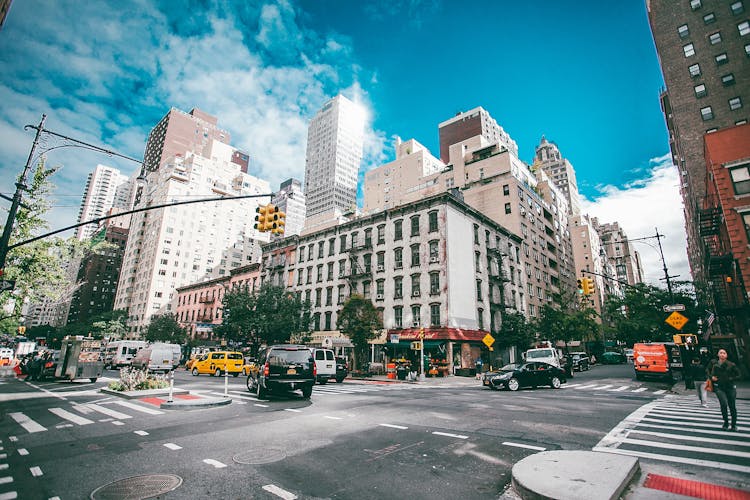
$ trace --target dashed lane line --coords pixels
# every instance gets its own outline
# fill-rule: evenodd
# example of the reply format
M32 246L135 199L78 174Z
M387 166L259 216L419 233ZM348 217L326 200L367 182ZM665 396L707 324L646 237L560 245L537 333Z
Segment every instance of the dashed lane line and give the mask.
M0 484L7 484L13 482L13 477L9 476L4 476L6 477L0 477Z
M433 431L432 434L434 435L438 435L447 437L451 437L459 439L468 439L469 436L456 434L448 433L437 431Z
M284 411L299 413L302 413L302 410L290 408L284 408Z
M146 436L150 434L146 431L140 430L136 430L138 431L134 431L134 433L141 436Z
M630 386L625 385L627 386L622 386L616 389L612 389L608 392L620 392L624 391L630 387Z
M27 449L23 448L19 448L17 451L19 455L24 456L25 456L29 455L29 451ZM0 458L4 458L4 456L0 454Z
M223 468L227 467L227 465L219 461L212 459L204 459L203 462L216 468Z
M9 492L8 492L0 494L0 500L14 500L18 498L17 496L17 492L13 491Z
M521 448L533 450L538 451L545 451L546 449L547 448L536 446L523 444L521 443L508 442L506 441L507 442L502 442L503 445Z
M382 423L377 425L381 426L403 430L409 429L407 428L409 427L392 424L391 424Z
M172 443L164 443L163 446L169 449L174 451L182 449L182 447L176 444Z
M294 500L298 498L297 496L292 493L281 488L275 485L264 485L262 489L279 497L285 500Z
M32 475L32 476L37 477L44 475L40 467L36 466L34 467L32 467L29 469Z
M342 417L328 416L324 416L324 418L335 420L342 420Z
M641 387L642 388L635 389L630 392L637 393L643 392L649 390L646 388Z

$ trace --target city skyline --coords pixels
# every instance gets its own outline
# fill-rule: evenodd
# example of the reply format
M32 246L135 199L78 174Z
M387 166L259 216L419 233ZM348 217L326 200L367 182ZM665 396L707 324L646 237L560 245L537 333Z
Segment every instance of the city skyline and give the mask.
M681 206L657 95L662 84L644 5L602 6L580 2L575 8L479 5L432 2L403 2L383 7L370 3L299 1L246 6L238 1L188 12L181 4L82 6L70 1L41 6L33 2L15 2L0 33L0 65L5 72L1 87L0 128L5 156L3 193L13 192L11 179L20 172L33 138L22 125L38 122L41 113L49 114L47 128L141 158L148 132L172 106L186 111L196 106L217 117L219 127L230 131L233 144L249 154L251 174L268 181L274 189L289 177L303 179L307 126L319 107L340 92L364 105L370 113L359 185L366 171L394 159L394 137L417 140L438 156L438 123L479 105L485 108L519 145L519 157L530 163L542 135L557 145L576 170L585 211L605 222L619 222L631 239L655 234L655 226L668 237L663 242L670 272L688 280ZM74 149L64 149L50 154L49 163L66 167L52 178L58 188L49 226L52 230L75 221L87 175L98 162L132 173L138 166ZM639 246L648 281L657 282L662 273L657 251ZM603 56L620 57L613 72L596 71ZM617 18L622 31L613 37L604 20ZM529 19L538 21L541 28L528 33L527 28Z

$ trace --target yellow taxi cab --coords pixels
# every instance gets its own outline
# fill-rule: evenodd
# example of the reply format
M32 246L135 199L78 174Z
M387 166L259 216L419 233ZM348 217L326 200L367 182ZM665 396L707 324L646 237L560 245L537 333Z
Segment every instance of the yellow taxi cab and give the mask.
M231 374L235 377L244 372L244 359L242 353L230 351L216 351L203 354L193 365L191 371L192 375L196 376L200 374L209 374L212 376L220 376L225 372Z
M244 363L242 371L242 374L246 376L250 375L252 373L256 373L260 370L256 360L253 358L244 357Z

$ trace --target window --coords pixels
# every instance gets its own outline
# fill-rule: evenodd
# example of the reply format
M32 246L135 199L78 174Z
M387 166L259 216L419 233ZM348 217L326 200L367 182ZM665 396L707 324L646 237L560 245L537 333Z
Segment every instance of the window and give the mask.
M477 311L478 318L478 329L480 329L480 330L484 329L484 322L483 309L479 308Z
M478 245L480 243L479 238L479 226L475 224L473 226L474 244Z
M726 53L722 53L715 56L715 60L717 65L722 65L728 63L728 57Z
M731 86L735 84L735 79L733 74L729 72L729 74L724 75L721 77L722 85L726 87Z
M304 254L305 248L304 246L300 246L299 249L299 262L303 262L304 260Z
M321 240L318 244L318 258L323 258L324 256L324 242L322 241Z
M710 35L709 36L709 40L712 45L718 44L722 41L720 32L717 32Z
M341 235L340 238L340 246L339 253L342 253L346 251L346 247L347 237L346 235Z
M331 326L332 312L329 311L325 313L325 323L324 330L329 331L331 330Z
M701 75L700 65L696 63L688 67L691 77L696 77Z
M322 290L320 289L316 289L315 292L315 305L316 307L320 307L321 306Z
M329 251L328 255L331 256L333 256L335 251L335 238L330 238L328 244L329 242Z
M338 277L341 278L345 276L346 270L346 261L346 259L339 260L339 272Z
M367 248L372 247L372 230L373 229L369 228L365 230L365 236L364 246Z
M317 271L316 275L317 277L316 282L320 283L321 282L323 281L323 265L321 264L320 263L317 267Z
M430 278L430 294L435 295L439 294L440 290L439 272L431 272L429 276Z
M398 328L402 328L403 326L403 307L401 306L396 306L398 307L394 307L394 319L395 327Z
M706 121L713 119L714 117L711 106L706 106L708 107L701 108L700 112L703 120Z
M428 213L428 220L429 232L434 232L438 231L438 215L437 211L432 211Z
M394 240L401 240L402 238L402 225L403 221L401 220L396 220L398 221L394 221Z
M504 196L508 196L509 194L509 185L507 184L505 185L503 185L503 194Z
M440 304L430 304L430 322L431 326L438 327L440 326Z
M385 243L385 225L379 225L377 228L377 243L380 244Z
M333 278L333 273L334 263L331 262L327 264L327 281L331 281Z
M420 244L415 244L410 246L411 254L411 265L412 267L419 266L420 264Z
M745 212L741 214L744 225L746 233L746 237L750 242L750 212Z
M326 290L326 305L328 306L332 305L333 295L333 287L327 287Z
M690 0L690 5L692 10L697 10L702 7L701 1L702 0Z
M505 209L505 214L510 214L512 210L511 207L511 203L505 203L504 207Z
M420 219L419 215L418 215L411 217L410 222L411 229L410 234L412 236L418 236L420 231Z
M747 163L730 169L730 175L734 186L735 194L740 195L750 193L750 163Z
M411 276L411 291L412 297L416 297L420 296L421 292L421 286L420 274L415 274Z
M705 84L700 84L695 86L694 85L694 89L696 97L699 98L703 97L707 95L707 92Z
M383 271L384 269L385 256L385 252L378 252L376 256L376 260L377 268L378 271Z
M377 300L382 300L384 294L385 280L381 279L376 281L376 293L378 297L381 297Z
M735 97L728 100L730 110L736 110L742 108L742 104L741 99L740 97Z
M480 280L476 280L476 297L477 301L482 301L482 281Z
M403 297L403 278L401 277L395 277L394 280L394 298L395 298L399 299Z
M714 13L709 13L703 16L704 24L710 24L716 21L716 18Z
M429 247L429 261L432 262L437 262L439 257L438 242L437 240L433 240L428 243Z
M680 37L681 38L685 38L689 36L689 29L687 23L683 25L679 26L677 30Z
M690 57L694 55L695 53L694 47L692 43L690 43L683 46L683 49L685 57Z
M743 2L741 1L736 1L730 5L730 9L733 15L734 14L735 15L743 12L744 10Z
M421 307L418 305L414 305L411 307L413 324L416 328L417 327L422 324L421 323Z
M394 251L394 257L395 269L401 269L403 266L403 249L401 248L395 248Z
M746 21L742 22L737 25L740 36L745 36L749 34L750 34L750 21Z

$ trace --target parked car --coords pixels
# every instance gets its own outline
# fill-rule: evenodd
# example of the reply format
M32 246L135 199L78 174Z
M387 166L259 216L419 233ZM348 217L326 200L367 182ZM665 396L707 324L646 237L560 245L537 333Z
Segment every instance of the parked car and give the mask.
M247 376L254 372L258 373L257 372L259 368L256 358L245 357L242 372L243 375Z
M290 392L301 388L303 398L310 398L317 375L316 363L308 346L300 345L283 344L268 346L259 356L259 371L249 374L246 384L249 391L255 393L258 398L264 398L270 393Z
M348 374L348 362L346 358L341 356L336 356L336 382L341 384Z
M483 385L495 390L503 388L515 391L523 387L535 387L547 385L555 389L560 388L562 384L567 382L567 378L564 370L548 363L542 362L528 362L519 364L514 363L506 365L496 371L487 372L482 375Z
M571 352L570 356L572 363L572 371L585 371L589 370L590 366L590 360L588 354L584 352Z
M336 378L336 365L335 354L332 349L316 348L311 348L310 351L312 352L316 366L316 381L322 385L327 383L330 378Z
M599 361L603 364L624 364L626 361L626 357L624 354L617 352L605 352L599 357Z
M244 372L244 358L241 352L227 351L215 351L203 355L192 367L191 372L194 377L200 374L208 374L212 376L221 376L225 371L235 377Z

